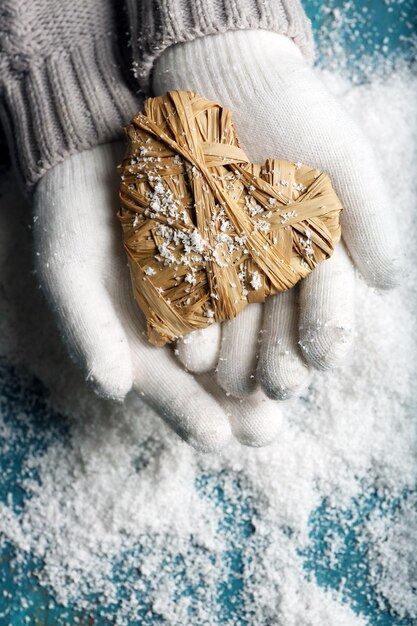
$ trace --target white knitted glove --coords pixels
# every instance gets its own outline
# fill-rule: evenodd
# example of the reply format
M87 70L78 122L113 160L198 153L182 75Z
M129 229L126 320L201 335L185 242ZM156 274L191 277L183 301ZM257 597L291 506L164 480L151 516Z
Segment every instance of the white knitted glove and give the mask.
M261 163L267 158L282 158L315 166L329 173L345 209L342 214L342 236L352 260L370 285L381 288L390 288L397 279L397 241L392 202L387 194L371 149L361 132L340 105L330 94L304 59L296 45L287 37L272 32L247 30L229 32L203 37L167 48L156 62L153 75L153 88L156 95L175 89L193 90L232 109L241 144L252 161ZM275 399L285 399L297 394L309 381L309 366L326 369L340 362L352 344L354 319L354 269L344 246L340 243L331 259L324 262L296 288L268 299L264 305L250 305L235 320L190 334L178 343L180 360L193 372L202 372L217 366L218 381L226 391L238 397L252 392L259 382L268 397ZM259 346L259 330L263 339Z
M102 395L121 400L132 387L184 439L200 450L215 450L223 446L233 433L243 444L259 446L271 441L279 429L280 419L276 404L259 393L246 402L229 397L219 388L212 375L201 376L199 382L178 363L171 348L155 348L149 345L144 335L144 320L133 300L128 267L121 239L121 228L116 216L118 205L117 193L119 181L115 166L122 158L126 146L116 144L107 144L75 155L48 171L37 185L34 198L34 239L37 270L40 282L54 310L70 352L84 371L85 375Z

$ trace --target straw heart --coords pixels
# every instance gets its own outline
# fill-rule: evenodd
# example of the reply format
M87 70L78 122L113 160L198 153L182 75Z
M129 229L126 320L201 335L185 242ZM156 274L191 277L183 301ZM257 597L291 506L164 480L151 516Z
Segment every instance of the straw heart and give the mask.
M149 342L161 346L199 328L234 317L251 302L263 302L266 297L291 288L331 254L341 234L339 217L342 207L327 175L314 168L284 160L270 159L262 166L251 163L240 146L230 110L191 92L173 91L161 97L147 99L143 112L137 115L126 130L129 141L127 155L120 166L121 178L119 218L123 229L124 246L128 256L135 299L147 319Z

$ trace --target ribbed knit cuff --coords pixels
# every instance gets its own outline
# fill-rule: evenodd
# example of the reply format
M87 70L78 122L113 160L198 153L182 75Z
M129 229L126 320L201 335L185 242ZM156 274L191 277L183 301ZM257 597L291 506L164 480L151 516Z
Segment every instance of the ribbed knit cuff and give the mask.
M298 0L141 0L127 0L131 33L135 75L144 91L148 91L150 86L150 75L155 61L167 47L173 44L189 41L202 36L240 29L257 29L270 30L288 36L297 44L309 62L313 62L314 52L311 24Z
M139 100L128 87L116 60L115 45L110 39L92 41L64 52L53 52L51 56L25 67L19 68L19 58L11 59L10 67L1 67L1 82L0 119L5 129L17 173L29 190L52 167L72 154L106 142L111 142L122 136L122 128L140 108Z

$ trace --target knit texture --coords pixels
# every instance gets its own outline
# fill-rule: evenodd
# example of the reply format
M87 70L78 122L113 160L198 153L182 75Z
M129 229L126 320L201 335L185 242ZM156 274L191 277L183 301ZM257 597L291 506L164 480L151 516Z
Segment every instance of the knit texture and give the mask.
M193 332L179 345L178 356L189 369L200 372L217 362L217 380L226 392L241 397L251 393L258 384L269 398L277 400L289 399L304 389L310 378L309 368L327 369L340 363L350 350L354 336L354 311L355 277L353 265L346 252L345 245L358 269L370 284L384 289L393 286L399 275L398 252L400 248L389 194L380 175L377 161L366 139L341 106L324 87L315 71L307 64L298 47L287 37L274 32L258 29L226 32L201 38L169 47L156 62L153 77L153 91L157 96L173 89L190 89L231 109L241 145L252 162L262 163L270 155L319 167L328 173L345 209L342 214L342 243L337 245L334 255L319 266L294 289L266 300L262 314L252 304L234 320L223 324L220 337L210 336L204 341L203 331L195 341Z
M0 7L0 114L18 174L28 187L32 187L50 168L74 153L119 138L122 127L138 109L140 104L128 87L119 66L116 37L116 16L112 0L72 0L68 3L57 0L3 0Z
M0 119L5 130L17 173L30 189L52 167L72 154L119 138L122 128L140 107L139 99L130 89L120 66L116 36L118 21L121 17L121 7L117 0L73 0L67 3L56 0L3 0L0 7ZM298 44L308 58L312 59L312 38L310 25L297 0L199 0L127 0L131 42L137 75L145 93L149 88L149 78L154 61L170 44L228 30L264 28L288 35ZM119 42L126 52L126 40Z
M72 156L46 173L37 186L33 195L34 213L33 231L37 276L54 312L66 345L86 378L102 396L121 400L130 389L156 411L177 434L201 451L218 450L228 442L232 434L245 445L259 446L269 443L280 429L281 417L275 403L261 394L255 394L243 402L224 393L217 384L214 373L196 378L184 370L168 347L156 349L149 345L144 335L144 321L131 295L131 284L124 252L120 244L120 226L114 213L118 190L118 181L113 165L123 157L124 145L114 142Z
M309 62L313 61L313 41L311 25L301 5L299 0L141 0L127 0L135 74L140 85L145 91L149 90L151 73L155 60L172 44L190 41L202 36L224 32L229 30L256 29L270 30L288 36L297 44Z

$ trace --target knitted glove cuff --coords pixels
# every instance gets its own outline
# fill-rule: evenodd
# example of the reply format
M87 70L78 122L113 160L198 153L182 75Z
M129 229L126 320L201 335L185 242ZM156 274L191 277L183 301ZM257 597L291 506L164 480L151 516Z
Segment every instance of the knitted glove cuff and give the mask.
M190 41L198 37L224 32L229 30L256 29L270 30L289 37L298 45L309 62L313 61L314 51L311 24L298 0L144 0L140 3L135 0L127 0L131 30L133 55L136 76L144 92L149 91L152 68L156 59L172 44Z
M30 190L48 170L72 154L120 138L122 128L137 111L140 105L128 87L117 62L116 46L106 32L104 37L91 38L65 50L53 50L43 58L33 56L28 59L21 55L0 54L0 119L6 133L16 171L26 187Z

